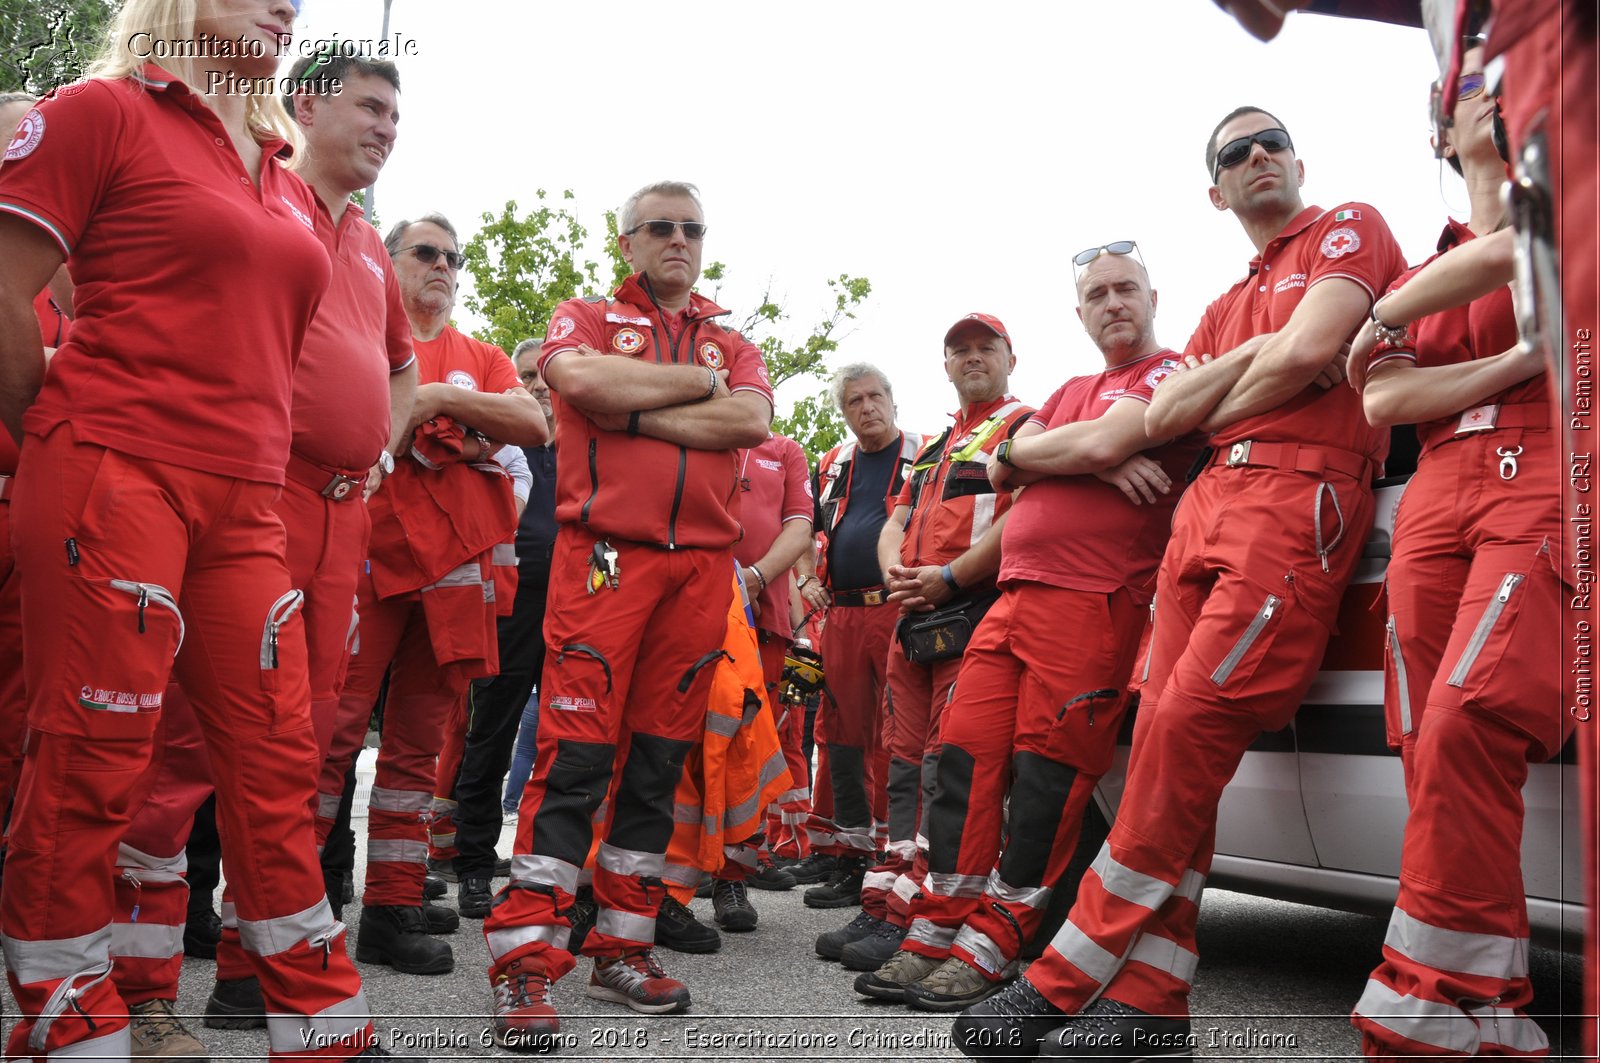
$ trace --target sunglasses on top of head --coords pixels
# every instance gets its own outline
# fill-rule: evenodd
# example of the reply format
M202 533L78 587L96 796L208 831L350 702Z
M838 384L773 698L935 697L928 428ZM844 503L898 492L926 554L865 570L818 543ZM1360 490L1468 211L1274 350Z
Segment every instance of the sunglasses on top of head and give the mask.
M1217 153L1212 175L1214 183L1222 171L1242 163L1250 156L1253 145L1260 144L1269 154L1293 149L1292 139L1284 129L1274 127L1235 139L1222 146Z
M1103 254L1122 256L1132 254L1142 262L1142 256L1138 255L1137 242L1130 240L1121 240L1083 250L1074 256L1073 263L1075 267L1082 268L1087 266Z
M707 230L706 223L695 221L678 221L659 219L641 222L628 230L623 235L632 236L644 229L652 236L661 239L669 239L676 229L681 227L687 240L698 241L703 239Z
M448 267L452 270L459 270L464 262L464 258L462 254L456 251L445 250L429 244L417 244L397 249L396 254L406 251L412 251L417 259L423 264L432 266L442 254Z

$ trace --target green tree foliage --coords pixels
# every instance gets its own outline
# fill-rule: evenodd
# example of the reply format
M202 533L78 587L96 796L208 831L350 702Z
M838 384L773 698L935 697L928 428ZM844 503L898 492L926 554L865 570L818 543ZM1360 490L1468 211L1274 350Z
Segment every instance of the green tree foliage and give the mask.
M56 87L79 79L101 46L115 7L110 0L0 0L0 91L27 91L41 96Z
M602 284L599 263L583 254L588 231L562 202L575 198L570 190L563 191L559 201L549 203L545 189L536 190L538 206L522 215L517 201L508 201L499 215L489 212L482 215L483 226L464 246L465 268L472 274L474 291L463 300L467 309L488 323L473 335L510 353L521 340L542 337L554 308L569 297L607 291L628 272L613 252L611 264L613 284ZM615 219L608 211L607 225L614 247Z

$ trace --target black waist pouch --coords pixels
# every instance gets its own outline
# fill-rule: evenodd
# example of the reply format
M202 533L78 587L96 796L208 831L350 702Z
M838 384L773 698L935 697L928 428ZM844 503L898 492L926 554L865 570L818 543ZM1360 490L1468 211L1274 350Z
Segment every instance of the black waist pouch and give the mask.
M897 622L897 635L907 660L912 663L928 664L961 656L968 644L977 625L1000 596L997 590L979 597L953 601L929 613L908 614Z

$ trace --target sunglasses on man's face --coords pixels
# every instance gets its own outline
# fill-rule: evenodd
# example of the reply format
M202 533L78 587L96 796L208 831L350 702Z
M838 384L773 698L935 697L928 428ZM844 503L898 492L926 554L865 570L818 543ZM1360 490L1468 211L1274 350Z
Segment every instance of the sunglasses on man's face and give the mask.
M1109 244L1086 249L1074 256L1073 263L1077 268L1085 267L1104 254L1121 255L1137 254L1137 242L1130 240L1114 241Z
M462 254L456 251L445 250L429 244L418 244L398 249L396 254L410 250L421 263L432 266L442 254L448 267L452 270L459 270L464 262Z
M680 222L671 220L660 219L641 222L622 235L633 236L642 230L659 239L669 239L677 228L681 228L687 240L698 241L703 239L708 228L703 222L691 221Z
M1288 133L1280 128L1269 128L1228 142L1217 152L1213 173L1213 182L1217 181L1221 171L1242 163L1250 156L1253 145L1260 144L1269 154L1293 149L1293 143Z

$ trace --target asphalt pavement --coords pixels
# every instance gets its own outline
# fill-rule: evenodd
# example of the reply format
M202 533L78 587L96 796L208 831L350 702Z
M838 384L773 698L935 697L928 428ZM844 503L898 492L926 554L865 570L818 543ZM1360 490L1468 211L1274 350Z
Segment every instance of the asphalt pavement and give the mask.
M564 1044L552 1058L688 1060L899 1060L963 1058L950 1042L951 1018L860 998L852 989L854 974L813 955L814 937L848 922L855 910L819 911L805 908L798 889L787 892L751 892L761 920L753 933L724 934L722 950L705 956L659 951L667 971L690 986L694 1005L686 1015L646 1016L583 996L590 961L584 960L555 987L553 998L562 1015ZM1205 897L1200 933L1202 963L1192 1000L1197 1057L1211 1059L1359 1059L1359 1042L1346 1018L1382 946L1385 920L1211 890ZM383 1042L392 1051L432 1060L518 1057L489 1041L488 957L478 921L465 920L451 937L457 968L449 976L402 976L385 967L358 964ZM1579 999L1578 957L1536 948L1532 951L1538 1010L1559 1013ZM213 1051L212 1060L265 1058L264 1033L204 1030L196 1019L190 1024ZM210 962L187 960L178 1010L198 1016L214 975ZM1545 1021L1557 1059L1565 1043L1576 1057L1577 1023L1557 1017ZM705 921L711 920L710 900L696 900L693 906ZM359 916L359 903L346 909L353 922ZM508 827L501 852L511 851Z

